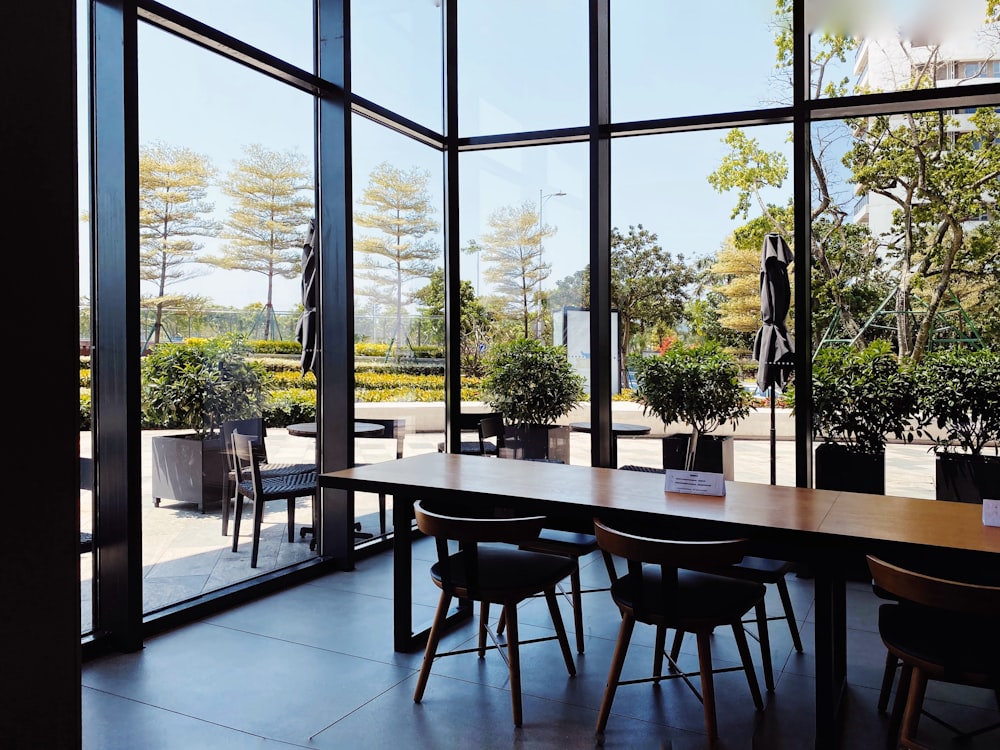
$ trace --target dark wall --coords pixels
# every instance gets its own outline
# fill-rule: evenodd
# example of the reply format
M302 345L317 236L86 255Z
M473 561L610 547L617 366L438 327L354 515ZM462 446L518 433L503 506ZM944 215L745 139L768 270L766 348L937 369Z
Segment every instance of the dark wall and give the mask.
M5 5L1 27L4 56L3 116L0 120L4 183L4 266L5 368L26 367L32 377L18 384L7 379L4 433L0 593L0 744L7 748L38 747L73 748L81 745L78 428L78 204L77 200L75 2L21 2Z

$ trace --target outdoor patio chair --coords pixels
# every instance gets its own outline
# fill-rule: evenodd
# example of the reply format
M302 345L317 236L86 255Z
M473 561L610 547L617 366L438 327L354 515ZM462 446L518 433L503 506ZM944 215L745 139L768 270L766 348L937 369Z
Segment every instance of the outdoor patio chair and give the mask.
M470 455L487 455L494 456L499 454L498 442L502 439L502 432L497 432L496 422L492 422L485 435L480 435L480 424L485 420L498 418L502 429L503 421L503 415L497 411L489 413L460 413L457 422L458 429L464 436L468 433L475 433L476 440L462 440L460 453ZM439 452L445 452L446 447L444 442L440 442L437 447ZM497 442L491 442L483 437L489 438L494 436L498 438Z
M236 503L232 551L237 552L244 499L248 499L253 503L254 509L251 561L251 568L255 568L257 564L264 505L268 501L285 500L287 505L287 532L289 544L294 541L295 504L298 497L312 497L314 515L316 508L317 480L316 472L295 474L263 478L261 472L261 458L255 449L253 437L234 430L232 434L233 450L237 463L237 476L246 477L236 483Z
M396 453L395 457L397 460L403 458L406 427L406 420L402 418L394 419L371 418L365 417L363 421L383 426L382 434L371 436L359 435L360 438L379 439L396 439ZM386 521L386 493L379 492L379 522L380 532L383 536L387 531ZM357 467L369 465L365 463L354 463Z
M713 667L711 651L712 635L716 626L727 625L732 629L755 708L762 712L763 703L741 619L764 598L764 585L706 571L725 570L743 557L748 543L745 539L713 541L680 541L639 536L613 528L595 519L594 526L600 549L627 561L628 572L612 583L611 594L623 617L596 726L596 733L604 734L618 686L681 678L702 701L709 744L713 747L718 736L713 677L716 672L733 670ZM636 621L656 627L653 675L646 678L622 680L621 674ZM681 671L674 657L668 656L671 674L663 675L666 632L668 628L697 634L701 693L688 678L695 675Z
M227 466L224 470L222 496L222 536L228 535L230 505L236 501L235 490L237 471L236 457L232 448L232 433L237 431L252 438L261 460L260 470L262 478L267 479L275 477L288 476L305 473L315 473L317 469L316 463L273 463L268 461L266 446L266 426L262 417L224 421L220 428L223 448L227 459Z
M879 634L890 654L901 663L900 676L887 739L887 746L903 748L924 748L916 736L921 714L933 719L966 741L975 736L1000 728L1000 722L969 731L962 731L923 710L925 690L930 680L991 689L1000 709L1000 650L996 647L1000 630L1000 586L963 582L927 574L893 564L869 555L867 559L874 585L896 601L880 605L878 615Z
M794 647L798 653L803 653L803 647L785 576L793 570L794 564L789 561L747 556L740 561L729 567L726 572L727 576L763 584L774 585L777 589L782 605L783 611L781 615L767 615L766 603L763 599L755 606L755 616L751 619L746 620L744 624L756 624L756 635L750 633L760 644L765 685L767 691L774 691L775 687L769 637L768 621L784 619L788 627ZM671 650L671 658L676 659L680 651L684 634L683 630L677 630ZM627 465L619 469L663 474L664 470L651 467Z
M508 664L514 726L522 726L520 651L517 608L520 602L540 592L544 593L556 635L534 639L530 642L558 639L568 674L573 677L576 671L555 593L556 584L571 574L574 564L570 558L518 549L516 545L537 537L545 521L545 516L508 518L474 517L449 513L448 507L420 500L414 506L419 531L436 539L437 560L430 569L431 579L442 591L430 632L414 696L414 702L421 703L433 661L440 657L476 652L483 659L487 650L496 650ZM477 647L442 653L437 652L452 600L456 598L480 602L481 612ZM508 633L505 643L488 627L490 603L502 604ZM455 552L451 552L449 542L457 542L461 547ZM486 647L487 634L494 644Z

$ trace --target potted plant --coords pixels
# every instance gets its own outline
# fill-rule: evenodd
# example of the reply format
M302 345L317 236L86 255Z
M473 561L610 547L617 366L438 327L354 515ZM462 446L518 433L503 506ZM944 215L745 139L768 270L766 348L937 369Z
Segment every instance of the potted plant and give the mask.
M691 430L690 434L669 435L664 438L664 469L684 469L722 473L729 479L733 478L733 455L731 438L712 435L714 431L727 422L734 427L747 416L753 406L752 395L743 388L737 361L717 344L709 342L690 347L676 344L669 347L660 355L635 359L633 363L637 381L637 401L643 405L644 413L653 413L667 425L675 422L687 424Z
M152 493L157 507L163 497L196 504L204 513L206 502L222 502L223 479L228 467L218 431L223 421L260 416L263 404L265 372L261 364L248 359L249 350L241 337L225 336L211 339L190 339L182 343L162 343L155 346L143 360L141 370L142 415L144 427L190 430L184 433L168 436L154 436L152 440Z
M521 338L493 346L484 361L484 375L481 385L484 400L496 411L502 413L507 427L505 443L511 454L519 458L546 458L568 462L568 428L557 426L556 421L568 413L584 398L583 377L576 373L568 359L565 347L545 344L534 339Z
M928 354L918 367L917 394L922 417L921 434L930 438L935 444L936 498L943 500L979 502L984 498L1000 498L1000 457L997 452L1000 441L1000 353L987 350L971 351L952 349Z
M813 362L813 398L812 427L814 436L822 441L815 450L815 487L820 488L878 494L885 494L885 447L888 436L912 442L917 408L916 389L912 370L900 364L889 342L877 339L862 350L848 346L826 346L818 351ZM794 411L794 388L789 397Z

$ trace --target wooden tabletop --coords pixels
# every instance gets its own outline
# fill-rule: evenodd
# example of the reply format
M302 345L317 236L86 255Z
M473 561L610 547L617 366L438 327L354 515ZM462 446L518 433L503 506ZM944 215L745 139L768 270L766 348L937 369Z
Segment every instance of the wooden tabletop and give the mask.
M521 499L550 506L555 513L564 505L567 512L641 513L676 518L688 518L764 530L798 532L847 538L925 545L1000 554L1000 528L983 526L979 505L730 481L726 483L727 495L723 497L664 492L665 475L600 468L524 461L515 464L503 459L442 453L431 453L320 475L321 486L413 495L417 489L455 496L466 495L505 501Z

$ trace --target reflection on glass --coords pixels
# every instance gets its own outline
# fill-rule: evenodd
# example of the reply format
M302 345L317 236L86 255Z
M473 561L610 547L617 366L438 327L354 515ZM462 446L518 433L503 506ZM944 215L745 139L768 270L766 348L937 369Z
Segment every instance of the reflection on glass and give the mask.
M568 3L557 0L539 0L529 3L497 3L486 0L459 3L459 128L461 136L466 136L580 126L588 121L588 13L586 3Z
M438 132L442 131L442 8L440 2L403 0L364 0L351 3L351 36L352 90L361 96Z
M144 612L149 612L313 556L307 536L288 541L285 512L280 503L266 504L258 568L250 568L252 518L246 514L234 553L232 519L226 537L219 522L227 464L219 432L222 419L267 415L275 402L285 405L278 413L310 414L315 407L315 380L302 378L298 357L270 360L263 389L252 387L263 371L264 342L277 353L277 341L293 342L301 301L301 254L309 219L314 215L313 102L307 95L142 24L139 30L139 128L140 282L143 362L143 492ZM267 458L274 463L315 463L313 442L288 436L272 421L266 437ZM176 354L182 354L186 364L157 382L152 376L154 366ZM299 500L295 526L311 526L310 500ZM189 475L182 472L183 461L200 469ZM179 440L175 434L201 437Z
M671 134L615 140L612 146L612 302L618 312L627 394L634 400L644 366L638 360L709 344L721 345L725 359L738 365L745 392L759 411L770 412L770 400L756 388L758 362L753 357L753 341L762 324L759 278L762 249L766 234L777 233L792 243L791 150L785 127L773 126L748 129ZM744 419L718 426L713 432L736 435L733 451L735 480L770 482L769 442L751 439L769 436L769 418L752 414ZM793 421L779 393L775 413L777 484L794 485ZM619 463L663 468L668 457L661 440L618 438ZM690 432L686 423L664 423L642 406L641 397L636 404L615 403L621 421L649 424L654 435ZM679 393L676 401L692 401L689 393L703 391L692 384L686 393ZM734 403L744 397L734 389Z
M995 210L1000 172L1000 117L993 106L956 114L951 112L903 113L837 123L843 136L841 170L828 174L833 201L813 223L813 347L830 353L815 368L844 367L834 353L848 347L883 346L901 365L918 368L937 353L950 350L961 358L976 349L996 347L1000 301L992 281L1000 255L1000 224ZM885 492L915 497L935 497L934 454L924 446L905 445L907 429L896 435L887 431ZM932 375L919 369L917 384L929 385Z
M208 3L198 0L168 0L165 4L184 14L308 71L313 71L313 3L308 0L284 0L277 4L269 0L214 0Z
M464 412L494 411L481 388L489 360L503 343L522 338L548 345L568 346L565 356L574 370L589 383L589 321L584 320L567 341L564 312L586 307L589 257L587 176L589 158L584 143L464 154L461 159L462 324L461 356L463 407ZM578 442L566 432L565 439L572 450L565 460L590 464L589 443L583 434ZM560 415L559 421L564 424L576 410Z
M731 3L724 0L711 0L685 5L682 19L669 3L611 2L611 76L613 121L621 122L767 107L786 101L790 95L790 76L776 75L775 64L780 48L775 46L783 33L781 18L768 3Z

